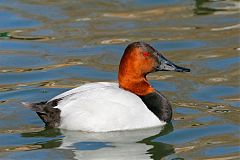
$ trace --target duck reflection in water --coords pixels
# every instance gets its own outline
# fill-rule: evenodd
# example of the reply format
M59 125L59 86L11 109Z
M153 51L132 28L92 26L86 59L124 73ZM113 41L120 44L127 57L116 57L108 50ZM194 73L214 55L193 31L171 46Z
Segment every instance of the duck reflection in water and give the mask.
M26 133L22 133L22 137L51 137L54 139L41 143L36 143L41 145L42 149L50 148L72 152L73 159L95 159L93 160L102 159L107 160L114 159L125 160L123 159L140 160L144 160L151 159L158 160L164 157L175 153L173 145L168 144L156 141L154 140L161 136L168 134L173 131L173 127L171 123L162 127L158 127L138 130L124 131L115 132L99 133L93 133L76 131L72 131L56 129L48 129L38 132Z

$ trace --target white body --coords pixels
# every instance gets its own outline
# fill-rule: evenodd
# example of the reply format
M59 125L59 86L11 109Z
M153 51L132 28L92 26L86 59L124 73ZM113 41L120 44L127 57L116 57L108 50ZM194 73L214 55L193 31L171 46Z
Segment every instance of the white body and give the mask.
M96 83L92 83L81 86L60 94L49 101L60 98L64 98L55 106L61 110L61 122L59 128L71 130L77 130L93 132L101 132L123 130L130 130L164 125L166 123L159 120L146 106L140 98L136 95L128 91L124 90L119 87L117 83L100 82Z

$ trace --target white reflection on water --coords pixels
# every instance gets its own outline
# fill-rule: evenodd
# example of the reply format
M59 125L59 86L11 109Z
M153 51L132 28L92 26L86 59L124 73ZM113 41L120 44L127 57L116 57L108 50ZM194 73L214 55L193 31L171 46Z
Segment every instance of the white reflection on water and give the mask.
M150 154L146 154L154 147L154 142L149 141L159 134L163 128L157 127L159 128L152 128L139 130L127 131L116 132L96 133L81 132L73 131L69 131L63 130L61 131L64 136L62 143L59 149L63 149L72 150L74 154L74 159L81 159L83 158L87 160L94 159L94 160L101 159L108 160L117 159L121 160L128 159L135 160L133 159L139 160L143 160L152 159ZM172 152L165 152L165 154L169 154L175 151L172 146L168 144L161 144L163 151L159 147L159 156L162 157L161 153L167 148L168 150L172 150ZM147 140L144 138L149 137Z

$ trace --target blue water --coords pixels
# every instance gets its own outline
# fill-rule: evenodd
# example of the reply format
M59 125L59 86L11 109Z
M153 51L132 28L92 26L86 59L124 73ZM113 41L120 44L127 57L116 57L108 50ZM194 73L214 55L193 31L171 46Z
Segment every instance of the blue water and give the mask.
M185 159L240 159L239 154L239 111L240 90L239 85L239 9L237 1L231 0L226 1L180 0L147 1L139 0L108 1L104 0L90 1L56 1L14 1L0 0L0 36L0 64L0 159L36 160L49 159L129 159L133 160L150 159L158 160ZM102 133L91 133L53 129L47 129L35 113L22 106L20 102L35 102L46 101L63 92L80 85L87 83L101 81L116 81L119 61L127 45L134 41L144 41L152 45L173 62L192 69L190 73L159 72L150 74L148 78L152 86L161 92L171 101L173 108L173 121L165 126L140 130ZM9 36L4 36L3 32L7 32Z

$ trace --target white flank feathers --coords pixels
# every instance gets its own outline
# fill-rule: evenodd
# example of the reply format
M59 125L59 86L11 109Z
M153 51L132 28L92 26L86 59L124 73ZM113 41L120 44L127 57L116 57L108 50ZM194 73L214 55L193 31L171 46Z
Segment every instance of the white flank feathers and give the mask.
M77 130L93 132L101 132L123 130L129 130L152 127L157 126L163 125L166 123L159 120L146 106L138 96L128 91L119 88L117 83L101 82L96 83L92 83L81 86L60 94L49 101L60 98L64 98L55 106L61 110L61 123L59 128L71 130Z

